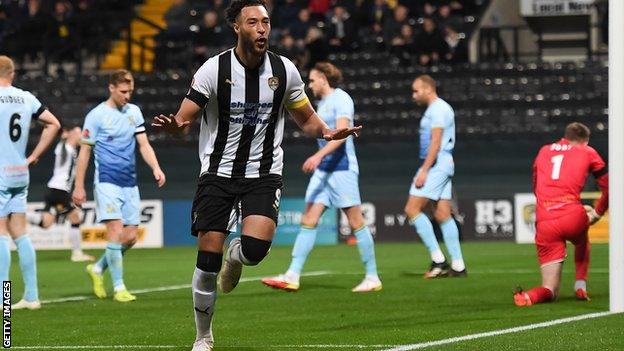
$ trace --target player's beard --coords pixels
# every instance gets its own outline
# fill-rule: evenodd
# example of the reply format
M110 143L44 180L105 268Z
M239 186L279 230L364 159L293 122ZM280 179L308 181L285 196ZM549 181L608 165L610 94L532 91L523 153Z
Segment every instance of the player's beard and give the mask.
M242 45L244 50L251 53L256 56L260 57L264 55L268 49L269 43L268 45L268 40L262 49L258 48L256 44L255 40L250 39L250 37L243 37L242 40Z

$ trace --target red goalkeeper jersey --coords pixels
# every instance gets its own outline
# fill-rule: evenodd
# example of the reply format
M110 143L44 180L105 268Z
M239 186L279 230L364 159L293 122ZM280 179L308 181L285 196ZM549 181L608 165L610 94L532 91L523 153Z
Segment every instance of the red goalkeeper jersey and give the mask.
M565 138L555 143L546 145L541 148L534 162L533 169L533 178L534 192L537 199L536 220L547 220L557 218L568 213L576 206L581 206L580 195L583 189L588 175L592 173L601 190L602 194L595 207L596 212L601 215L608 209L608 174L605 162L592 147L585 145L572 145Z

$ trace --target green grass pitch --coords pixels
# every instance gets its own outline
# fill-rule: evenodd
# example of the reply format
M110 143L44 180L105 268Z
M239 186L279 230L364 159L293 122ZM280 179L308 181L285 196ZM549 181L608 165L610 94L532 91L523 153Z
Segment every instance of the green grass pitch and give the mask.
M469 274L467 279L423 280L422 273L429 263L424 246L414 243L385 243L376 246L378 267L385 288L377 293L355 294L349 290L362 279L363 271L356 248L345 245L314 248L304 270L318 275L302 277L300 292L288 293L263 286L257 278L284 272L290 260L290 247L274 247L265 261L256 267L245 267L242 283L230 294L219 294L213 328L217 350L382 350L401 345L422 343L527 325L608 310L608 245L593 245L589 283L590 302L576 301L573 296L574 271L571 251L565 265L561 293L557 302L524 308L514 307L511 290L517 285L529 288L540 283L534 246L509 243L464 243L463 248ZM47 303L38 311L12 311L12 348L35 350L99 350L103 349L144 350L190 350L195 334L190 288L174 286L190 284L196 253L194 248L132 250L124 257L125 281L130 290L151 290L139 294L136 302L124 304L90 297L91 289L83 264L70 263L68 251L38 251L38 273L41 300L54 300L78 296L89 296L80 301ZM520 332L451 343L426 348L435 350L624 350L624 315L617 314ZM14 303L21 297L22 287L17 256L14 252L11 273ZM109 274L105 280L111 294Z

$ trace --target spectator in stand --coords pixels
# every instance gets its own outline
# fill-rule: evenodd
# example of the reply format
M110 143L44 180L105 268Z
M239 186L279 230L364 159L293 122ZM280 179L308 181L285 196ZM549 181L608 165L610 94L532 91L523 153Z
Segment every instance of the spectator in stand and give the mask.
M58 67L56 73L60 75L64 74L64 70L62 64L66 62L76 62L77 58L77 52L76 48L77 34L74 20L70 3L66 1L57 1L54 6L54 12L52 16L52 20L47 32L47 40L45 40L44 49L49 63L57 63Z
M399 5L395 8L392 17L390 17L385 21L383 30L384 34L384 41L389 49L395 39L401 37L401 29L404 24L408 24L408 17L409 13L407 7Z
M190 35L189 27L191 26L192 22L191 11L193 10L186 0L173 0L173 4L165 14L164 17L167 27L164 33L162 33L167 39L171 40L184 39Z
M450 27L444 27L444 38L446 45L446 47L443 60L448 63L459 63L467 61L467 48L464 35L459 33Z
M384 39L384 29L385 23L392 15L390 10L387 5L385 0L374 0L374 4L373 2L370 13L370 20L372 24L372 30L375 41L379 44L383 45Z
M404 24L401 28L401 34L393 39L390 45L390 52L396 56L400 59L402 65L407 65L411 63L411 57L415 50L414 39L414 32L412 27L408 24Z
M300 8L295 0L282 0L276 2L275 7L272 18L273 22L272 25L281 29L286 30L290 30L297 22L297 18Z
M22 46L19 57L19 61L29 59L32 63L37 59L38 55L43 49L43 41L40 33L45 33L50 26L51 17L41 9L41 0L29 0L27 6L27 15L24 22L19 31L19 41Z
M420 17L430 17L434 16L436 11L436 7L432 4L429 2L425 2L422 6L419 12L418 12Z
M435 20L439 28L444 28L449 27L456 31L461 30L463 23L463 19L451 13L451 7L448 5L444 5L439 7Z
M306 53L303 65L307 71L312 68L318 62L327 60L328 53L328 49L322 33L320 29L316 27L310 27L307 35L305 40L306 44Z
M289 59L298 67L300 67L302 63L302 58L304 53L302 49L297 46L294 38L289 34L285 34L280 41L276 51L279 54Z
M194 47L195 61L198 63L202 63L215 54L223 47L233 43L233 36L230 29L220 24L217 12L213 10L209 10L204 13L202 22L194 35Z
M295 40L300 47L304 47L304 41L307 34L308 30L313 24L311 20L310 12L307 8L303 8L299 10L297 19L295 23L289 28L289 32Z
M353 19L345 7L341 6L336 6L333 11L333 14L327 22L328 43L331 51L338 52L357 48L357 32L354 20Z
M325 22L327 14L330 8L330 0L310 0L308 7L310 11L311 15L316 21Z
M421 65L429 65L438 63L443 52L446 44L443 37L439 32L433 19L429 18L425 18L423 22L423 31L416 37L415 44L418 51L418 60Z
M90 52L94 52L102 54L106 53L107 47L105 41L98 39L103 36L104 31L101 19L98 15L98 9L95 8L95 2L87 0L78 0L76 10L74 16L76 20L78 36L80 40L80 46L87 49Z

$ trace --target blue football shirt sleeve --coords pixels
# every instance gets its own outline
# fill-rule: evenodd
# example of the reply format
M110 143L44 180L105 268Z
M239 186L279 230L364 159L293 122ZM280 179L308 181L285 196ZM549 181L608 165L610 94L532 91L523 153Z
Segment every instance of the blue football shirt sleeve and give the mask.
M45 110L46 109L40 101L32 94L28 92L26 94L27 98L30 102L32 117L32 119L37 119Z
M353 101L350 96L345 93L340 99L336 101L337 103L335 108L336 114L336 119L346 118L352 121L354 117L354 105Z
M98 115L92 110L86 117L84 122L81 142L85 144L91 145L95 145L100 126Z
M137 106L137 116L135 120L136 126L135 131L135 135L137 134L144 133L146 132L145 123L144 117L141 110Z
M431 108L431 129L436 128L445 128L447 124L446 121L448 112L439 105L432 105Z

